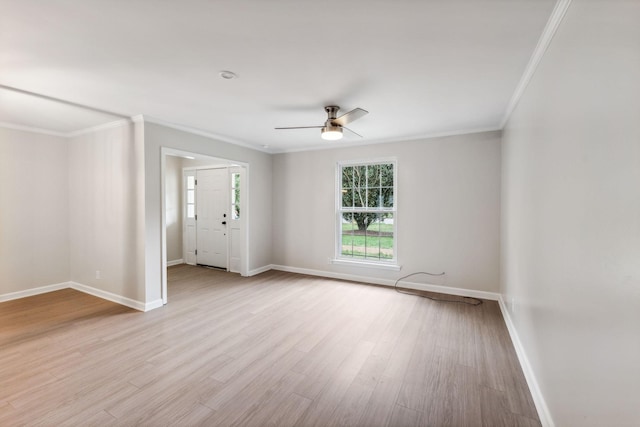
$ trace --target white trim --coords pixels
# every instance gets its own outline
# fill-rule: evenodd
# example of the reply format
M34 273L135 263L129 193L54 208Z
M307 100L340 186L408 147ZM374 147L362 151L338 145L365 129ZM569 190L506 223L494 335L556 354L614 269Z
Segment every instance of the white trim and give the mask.
M61 132L4 122L0 122L0 128L5 128L68 138L95 131L120 126L125 122L142 123L147 122L164 126L197 135L206 137L268 154L276 154L324 150L389 143L411 142L442 137L454 136L478 133L501 131L506 121L499 127L493 126L489 127L429 133L401 139L388 138L376 140L367 140L350 142L330 143L291 149L265 148L241 141L184 125L177 124L144 115L138 114L126 119L122 119L93 127L69 132Z
M162 299L157 299L157 300L150 302L148 302L144 304L144 308L142 311L146 312L157 308L163 307L164 303Z
M236 165L228 163L227 163L225 164L215 164L199 166L192 166L184 167L183 166L182 171L193 171L209 169L227 169L233 167L239 167Z
M400 271L402 267L394 263L383 263L382 261L378 263L374 262L343 259L332 258L334 259L330 259L330 263L336 265L342 265L355 267L359 267L379 269L396 271Z
M161 286L160 293L163 304L168 304L167 275L167 266L168 268L167 255L166 218L166 154L164 154L164 150L161 146L160 161L160 165L161 179L160 181L161 205L161 269L160 273L161 279ZM180 192L182 198L182 189Z
M530 81L535 73L540 63L565 15L567 10L571 3L571 0L558 0L541 35L522 76L508 104L502 120L500 124L500 129L503 129L518 103Z
M161 292L162 300L166 305L168 301L168 296L166 270L169 265L166 261L167 240L166 235L166 190L165 186L166 174L166 155L182 155L197 154L200 158L206 157L228 163L223 166L218 166L215 168L226 168L237 167L242 168L244 174L244 178L241 182L241 203L245 210L242 231L244 237L241 252L240 276L248 276L250 250L249 241L249 212L250 208L249 191L249 185L250 163L231 159L226 159L205 154L197 153L165 146L160 146L160 168L161 172L160 176L161 194L161 259ZM183 221L187 217L184 211L185 203L185 194L184 182L182 182L181 193L182 197L180 202L182 211ZM185 233L183 225L183 256L186 254L184 242ZM197 166L192 170L205 169L211 168L204 166ZM142 116L135 116L134 122L138 122L142 120ZM183 181L185 170L191 170L191 168L182 168L182 177Z
M374 277L355 275L310 269L278 265L270 265L271 269L288 272L338 279L393 287L396 280L388 279L383 279ZM458 296L462 296L492 300L498 300L500 294L491 292L444 286L402 281L402 287L404 288L434 292Z
M3 128L34 133L44 134L47 135L61 137L68 137L67 133L50 130L11 123L7 122L0 122L0 127Z
M0 122L0 127L15 130L23 131L67 138L72 138L81 135L107 129L125 126L139 120L136 115L136 119L132 118L120 119L91 127L69 132L62 132L39 128L15 124L7 122Z
M479 133L501 131L503 127L493 126L480 128L429 133L398 139L389 138L368 140L363 140L351 142L344 142L344 140L332 143L327 141L321 145L317 145L290 149L280 149L274 148L267 152L273 154L289 153L310 151L331 150L350 147L390 143L410 142L443 137L455 136Z
M140 123L144 124L144 117L142 114L138 114L130 117L130 118L132 122L140 124Z
M330 260L330 263L337 264L343 263L348 265L379 268L398 271L402 268L398 265L397 250L397 238L393 237L393 258L382 260L378 262L371 260L359 260L355 258L346 256L342 256L342 223L344 213L364 212L379 213L381 212L393 214L393 236L398 236L398 178L399 174L397 157L393 156L388 157L354 160L341 160L336 163L335 174L335 193L334 258ZM372 210L368 208L355 209L353 208L349 209L342 206L342 171L343 167L350 167L372 165L378 165L381 164L393 164L393 204L392 208Z
M247 276L248 277L254 276L270 270L273 269L274 269L274 265L266 265L255 269L249 270Z
M63 282L61 283L53 284L30 289L4 294L0 294L0 302L4 302L23 298L37 295L55 291L68 288L70 287L70 282Z
M243 229L242 233L244 247L242 249L240 275L245 277L249 276L249 269L251 252L250 239L250 229L251 225L250 220L250 211L249 207L250 201L250 163L242 163L237 166L245 164L243 180L241 176L240 199L241 209L244 209L244 214L241 212L243 224Z
M232 166L239 166L249 164L245 161L241 161L232 159L217 157L213 155L184 150L165 146L163 146L165 155L175 156L185 158L188 160L202 160L202 156L213 162L211 165L205 165L186 167L182 168L188 170L202 168L212 168Z
M402 281L401 283L403 288L439 293L458 296L477 298L495 301L499 299L499 294L492 292L445 286ZM393 286L394 281L388 281L391 282L388 286Z
M85 134L113 128L122 127L134 123L133 119L127 118L125 119L120 119L102 124L79 130L70 132L65 135L70 138L71 138Z
M22 291L14 292L0 295L0 302L4 302L51 292L64 289L72 289L97 297L122 305L141 311L148 311L162 306L163 304L161 299L151 302L145 303L105 291L75 282L69 281L35 288Z
M539 386L534 373L516 329L505 303L502 294L500 294L498 300L499 305L509 333L521 366L539 416L541 423L543 427L553 427L555 426L548 407Z
M78 291L110 301L141 311L147 311L145 303L102 290L72 281L69 283L69 287Z
M173 123L156 118L144 115L144 121L155 124L171 128L193 134L205 137L227 143L267 153L271 153L271 151L254 145L225 136L213 133L203 130L180 124Z
M182 259L178 259L176 260L168 261L166 265L167 265L167 267L183 264L184 262L184 260Z

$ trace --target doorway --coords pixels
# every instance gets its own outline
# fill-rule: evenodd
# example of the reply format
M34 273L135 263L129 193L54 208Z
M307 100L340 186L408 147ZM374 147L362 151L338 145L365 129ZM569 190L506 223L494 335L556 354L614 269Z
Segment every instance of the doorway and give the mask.
M244 180L244 169L238 165L214 168L187 168L183 169L184 197L183 217L184 221L183 250L185 264L209 266L240 274L241 270L242 252L241 248L244 212L241 215L242 184Z
M248 171L248 164L231 160L196 154L174 149L162 148L162 215L163 221L162 252L163 262L162 297L165 304L167 303L166 267L183 263L217 268L226 271L248 276Z

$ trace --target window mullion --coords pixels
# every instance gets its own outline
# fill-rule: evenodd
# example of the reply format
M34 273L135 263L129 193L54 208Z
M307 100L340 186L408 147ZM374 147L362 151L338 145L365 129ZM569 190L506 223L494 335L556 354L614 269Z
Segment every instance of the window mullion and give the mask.
M349 259L359 262L388 263L395 260L395 254L396 244L395 240L396 218L395 194L396 169L394 160L375 162L358 162L350 164L342 163L338 164L338 189L339 193L337 211L338 230L336 253L337 258Z

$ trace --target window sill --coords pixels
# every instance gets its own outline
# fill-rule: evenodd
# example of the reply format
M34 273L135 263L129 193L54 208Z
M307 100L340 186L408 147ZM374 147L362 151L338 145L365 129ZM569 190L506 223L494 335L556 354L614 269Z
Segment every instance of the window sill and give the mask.
M376 263L364 261L337 259L330 259L330 264L358 267L368 268L372 268L385 270L400 271L402 266L396 264L388 263Z

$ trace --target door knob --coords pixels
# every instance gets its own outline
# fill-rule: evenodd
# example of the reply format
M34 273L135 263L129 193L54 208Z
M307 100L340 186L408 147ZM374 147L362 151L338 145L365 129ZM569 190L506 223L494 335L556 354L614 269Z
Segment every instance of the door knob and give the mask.
M222 221L222 224L225 225L226 225L226 221Z

